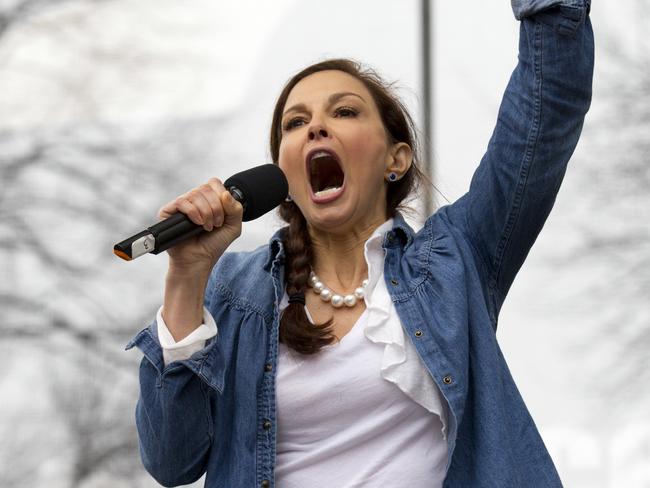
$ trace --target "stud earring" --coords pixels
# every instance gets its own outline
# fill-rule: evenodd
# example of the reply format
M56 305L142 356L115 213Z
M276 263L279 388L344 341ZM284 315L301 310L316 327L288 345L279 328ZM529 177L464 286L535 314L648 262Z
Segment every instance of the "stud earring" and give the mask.
M285 202L292 202L293 200L291 196L289 195L287 195L286 199L285 197Z
M393 182L397 181L398 177L396 173L394 172L390 172L387 177L387 179L389 182Z

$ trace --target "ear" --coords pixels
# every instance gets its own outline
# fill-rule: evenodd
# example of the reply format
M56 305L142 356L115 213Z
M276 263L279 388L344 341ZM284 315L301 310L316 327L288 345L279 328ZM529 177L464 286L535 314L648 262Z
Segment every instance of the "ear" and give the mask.
M394 171L399 179L406 173L411 166L413 157L413 152L410 146L403 142L399 142L392 145L390 152L392 156L386 167L386 174Z

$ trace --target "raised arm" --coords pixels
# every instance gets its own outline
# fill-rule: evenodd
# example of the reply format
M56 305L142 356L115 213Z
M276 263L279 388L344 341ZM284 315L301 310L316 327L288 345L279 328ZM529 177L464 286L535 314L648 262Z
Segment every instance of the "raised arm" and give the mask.
M507 86L499 111L497 123L485 154L472 179L469 191L446 210L451 223L462 230L471 243L475 254L485 272L485 280L491 296L490 311L495 322L504 299L515 277L549 214L564 176L567 164L577 144L591 100L594 57L593 34L589 17L589 0L512 0L515 16L521 20L518 63Z

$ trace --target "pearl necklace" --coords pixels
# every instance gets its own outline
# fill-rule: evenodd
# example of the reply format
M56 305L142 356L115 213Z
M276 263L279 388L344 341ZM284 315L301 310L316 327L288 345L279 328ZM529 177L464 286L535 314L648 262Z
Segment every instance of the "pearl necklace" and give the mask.
M309 277L308 283L316 294L319 294L321 299L326 302L330 302L333 307L339 308L345 305L348 307L354 307L358 300L362 300L365 295L365 289L369 281L367 278L362 281L361 286L355 289L353 294L344 295L336 294L324 284L316 274L312 270Z

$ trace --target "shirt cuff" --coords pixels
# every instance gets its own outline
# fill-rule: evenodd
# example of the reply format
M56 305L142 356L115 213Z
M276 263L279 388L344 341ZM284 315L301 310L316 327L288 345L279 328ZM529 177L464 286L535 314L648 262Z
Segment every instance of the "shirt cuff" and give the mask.
M190 358L194 353L199 351L204 348L207 340L217 335L218 330L215 322L209 311L203 306L203 323L183 339L177 342L174 339L163 319L161 306L156 314L158 338L162 349L164 364L165 366L172 362Z

